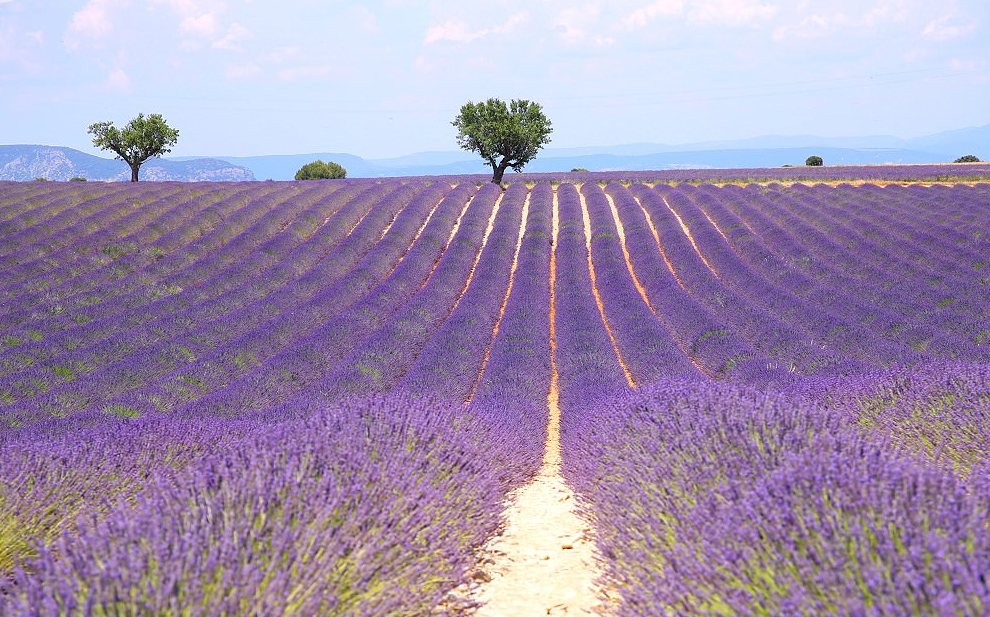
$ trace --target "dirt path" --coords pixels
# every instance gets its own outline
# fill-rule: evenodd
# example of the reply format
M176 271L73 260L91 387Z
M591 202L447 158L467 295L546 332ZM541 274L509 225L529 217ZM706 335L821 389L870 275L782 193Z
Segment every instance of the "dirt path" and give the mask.
M538 615L601 615L605 613L596 583L602 572L594 554L593 528L577 514L575 496L561 476L560 414L555 353L555 303L554 284L556 269L555 257L551 255L551 294L550 321L552 374L548 402L548 429L541 469L533 480L510 495L504 513L505 525L503 533L492 538L482 549L479 570L474 574L475 584L463 594L472 601L482 605L474 614L478 617L530 617ZM553 233L555 246L558 230L558 215L555 203Z
M543 464L536 478L513 495L504 514L506 522L504 533L493 538L483 549L483 564L476 577L482 584L473 590L472 599L483 604L475 614L479 617L505 617L545 615L589 615L602 614L602 606L596 595L595 579L601 574L593 552L592 528L576 514L574 496L560 474L559 410L555 401L551 403L550 427Z

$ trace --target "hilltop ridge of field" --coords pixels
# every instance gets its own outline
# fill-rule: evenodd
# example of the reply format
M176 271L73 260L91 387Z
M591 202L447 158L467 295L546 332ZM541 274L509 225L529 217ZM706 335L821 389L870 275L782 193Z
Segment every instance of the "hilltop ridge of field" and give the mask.
M803 166L807 156L816 155L823 157L826 166L845 165L946 163L966 154L974 154L982 160L990 160L990 128L990 124L907 139L881 135L840 138L829 138L810 135L786 136L773 135L744 139L672 145L651 143L545 149L524 171L534 173L564 172L577 168L593 171L626 171ZM477 157L462 151L431 151L386 158L366 158L348 153L328 152L247 156L193 156L152 159L142 167L142 179L194 181L259 180L291 180L301 166L318 159L340 163L352 178L368 177L441 176L490 173L490 169ZM30 180L40 177L52 180L66 180L77 175L92 180L124 180L129 172L123 162L91 155L66 147L31 145L0 145L0 180Z
M746 139L686 144L637 143L612 146L592 146L573 148L546 148L524 170L534 173L568 171L577 167L592 171L778 167L786 165L803 165L807 157L814 154L823 157L826 165L903 164L951 162L964 154L974 154L982 160L990 160L990 124L980 127L971 127L908 139L886 136L864 136L841 138L829 138L811 135L787 136L772 135ZM490 169L476 156L462 151L430 151L389 158L363 158L350 153L330 152L252 156L219 156L215 157L250 168L258 179L289 180L303 164L317 159L332 160L344 166L350 177L430 176L490 173Z

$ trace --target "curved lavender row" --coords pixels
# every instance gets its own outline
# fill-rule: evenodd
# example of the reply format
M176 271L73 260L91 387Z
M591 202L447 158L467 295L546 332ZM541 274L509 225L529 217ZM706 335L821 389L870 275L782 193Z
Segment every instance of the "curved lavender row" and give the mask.
M531 190L524 234L519 245L516 271L512 278L512 286L508 299L504 298L504 311L498 324L498 331L486 351L487 358L470 403L471 413L489 413L501 423L502 429L526 456L520 460L517 475L511 478L521 483L536 473L543 457L547 431L549 390L552 377L550 330L550 266L552 247L554 192L550 184L538 184Z
M501 496L496 480L503 437L489 429L484 417L420 400L393 397L344 404L318 412L299 422L253 423L253 431L176 473L156 475L131 501L99 516L86 517L75 535L64 535L17 571L13 581L1 583L0 610L4 615L97 614L128 608L158 614L178 612L188 615L342 615L426 614L442 600L444 593L463 581L475 558L472 549L496 529Z
M2 280L6 283L16 272L26 269L25 265L63 248L73 241L74 235L65 233L67 229L74 228L77 232L92 231L94 227L86 227L85 223L118 218L132 212L136 200L144 201L150 196L152 200L182 192L176 187L151 184L138 188L117 188L85 198L80 192L69 190L55 191L34 198L40 202L3 222L3 229L6 233L0 242L0 264L5 266ZM23 207L19 203L9 208L15 212ZM7 272L14 263L18 268L13 272Z
M136 326L157 317L169 315L179 309L187 309L183 301L189 301L191 294L187 294L175 302L151 302L158 305L150 310L145 308L138 320L134 319L134 310L124 314L123 318L114 319L113 312L93 328L81 333L69 332L66 337L72 351L66 353L58 348L60 340L56 337L54 348L51 341L36 343L35 348L43 346L42 354L58 355L57 365L50 361L33 366L25 371L16 371L5 376L6 385L1 391L6 392L5 398L18 398L16 393L19 388L23 395L30 396L38 383L45 383L51 376L51 372L65 371L69 379L103 368L167 336L166 331L148 326L145 330L146 335L135 341ZM231 252L243 251L252 248L252 243L260 242L260 237L250 242L227 243ZM184 323L194 323L201 315L187 310L182 313ZM19 352L18 356L23 361L31 357L30 350ZM92 336L93 330L104 332L108 339L100 341L100 336ZM72 387L77 390L85 389L86 385L85 380ZM247 241L251 236L248 232L238 237ZM126 295L118 304L127 307ZM76 341L85 341L86 345L80 347ZM224 268L225 262L219 260L218 265ZM16 387L18 382L27 386ZM148 300L146 294L139 299Z
M233 299L230 293L238 283L242 291L248 284L247 278L266 274L263 267L280 255L278 248L289 248L277 238L287 236L295 240L297 217L287 226L283 221L273 221L282 230L266 241L265 234L271 233L272 221L261 220L249 227L233 241L226 244L220 251L203 259L213 263L214 274L200 285L184 288L171 281L165 282L139 272L129 281L119 281L116 289L105 287L98 292L77 297L80 305L91 306L99 300L100 317L89 322L79 318L89 313L79 312L46 320L34 320L23 325L24 332L39 339L38 343L20 348L17 352L23 361L35 362L54 355L60 347L74 349L120 335L123 331L140 326L150 335L152 328L160 337L168 336L167 329L161 329L162 318L173 321L178 311L192 320L201 320L206 313L202 310L209 300L214 305L230 304ZM330 209L319 214L326 215L341 206L336 200L320 201L298 216L304 215L325 205ZM58 327L70 319L76 322L75 326Z
M809 167L696 169L582 172L515 173L502 178L504 183L562 182L573 183L625 181L653 184L658 183L708 183L799 182L811 183L856 180L919 182L961 181L984 182L990 179L990 163L968 164L946 164L933 164L834 166ZM491 173L455 175L429 176L431 180L458 183L466 182L481 183L490 182Z
M988 245L987 228L990 224L990 183L977 185L925 186L913 185L888 187L892 193L910 203L920 212L936 214L950 221L952 229L963 237L962 246L972 246L979 242L984 246Z
M835 315L873 331L884 339L910 349L924 350L923 356L936 357L957 357L964 353L970 359L982 359L980 351L964 339L923 324L908 329L904 317L873 305L863 297L869 286L861 283L851 287L847 277L836 276L823 267L817 271L818 277L813 278L791 265L781 254L793 255L798 253L793 237L779 232L774 239L779 241L772 248L749 232L742 220L721 205L722 193L732 189L711 189L704 187L692 192L691 196L737 255L764 278L798 297ZM760 237L773 232L761 225L759 229Z
M446 400L463 403L470 399L486 352L492 344L492 333L495 329L504 297L509 290L510 274L516 247L519 241L520 225L528 192L524 185L513 185L503 195L490 233L471 274L470 283L452 311L436 332L422 347L414 363L396 387L400 390L419 395L435 394Z
M627 389L627 379L595 300L588 265L588 254L580 199L575 186L562 183L557 189L559 228L555 246L556 278L554 282L555 310L555 358L559 379L562 442L564 442L566 422L562 419L570 414L581 415L589 412L615 394Z
M116 409L143 410L151 408L165 409L179 404L183 399L196 398L226 385L237 376L256 366L281 348L275 344L277 334L284 339L291 332L300 332L324 319L328 307L339 309L340 294L330 299L315 296L308 303L285 287L261 303L256 302L195 327L196 312L188 309L181 313L180 323L193 325L186 333L173 328L169 332L157 326L149 326L140 346L132 343L114 353L116 346L126 344L121 340L109 339L100 348L101 356L117 358L116 362L93 371L54 394L41 397L32 407L48 413L60 413L107 404ZM336 275L326 270L321 271L322 284L328 285L346 274L354 262L353 247L349 245L340 252L331 253L331 260L338 269ZM354 242L367 240L365 252L379 236L386 220L378 219L377 227L373 216L364 232L348 238ZM395 203L376 211L387 218L413 194L414 189L407 187L389 193ZM73 365L74 353L62 355L59 366L77 366L95 352L87 349ZM343 240L346 229L330 229L319 237L323 240ZM432 205L444 191L438 188L425 194L428 205ZM366 212L373 204L357 200L358 212ZM146 383L157 379L156 387L146 389ZM120 336L134 335L136 329L132 327ZM273 310L286 312L276 318L270 314ZM239 337L231 344L223 346L235 336ZM237 317L236 323L229 323L229 317ZM38 368L42 377L51 375ZM210 309L213 305L207 302L204 309ZM124 394L135 389L135 395Z
M681 189L661 189L666 203L681 223L686 226L701 254L725 282L784 321L808 331L813 340L828 349L833 349L844 357L873 364L886 365L899 361L911 362L914 352L908 348L887 342L842 315L844 309L837 313L795 297L789 290L760 275L734 253L697 205L690 199L699 189L687 187Z
M939 464L964 476L980 466L990 464L990 363L975 364L952 362L941 362L894 370L877 371L811 384L802 384L793 390L796 395L827 405L858 425L922 455L934 464Z
M410 239L388 232L380 244L381 249L370 253L320 299L322 304L335 311L320 322L306 324L307 314L300 319L290 313L279 329L265 331L258 344L267 344L278 350L265 363L255 367L225 388L203 398L195 407L217 413L235 415L244 409L263 409L280 405L323 377L327 369L355 349L362 340L388 320L425 282L445 250L451 231L474 194L474 187L460 185L449 192L427 212L417 236L414 230ZM296 327L300 321L312 330L299 337Z
M744 222L747 231L764 239L767 244L783 254L787 263L817 279L833 277L838 288L852 287L865 300L879 307L902 316L907 322L895 328L905 330L920 325L930 325L948 334L958 336L938 313L932 314L926 307L933 303L930 289L900 283L910 275L894 276L898 263L893 261L880 264L871 263L873 256L882 250L867 243L856 243L842 238L841 230L829 227L827 233L801 218L798 214L804 207L805 201L814 200L814 194L808 194L805 200L796 201L784 192L775 194L773 200L758 194L758 188L744 189L725 188L741 197L726 200L726 206ZM726 229L744 238L746 232Z
M586 184L581 187L590 222L590 254L605 315L609 322L619 350L636 384L647 384L663 378L700 376L698 371L661 322L654 315L637 289L627 267L607 196L596 184ZM577 267L577 264L565 264L569 267Z
M983 251L954 246L948 232L942 232L941 227L949 223L943 220L934 223L929 217L912 217L901 208L898 202L890 200L889 194L882 194L884 207L878 206L878 200L871 198L871 191L865 191L863 195L849 201L847 205L848 214L869 222L861 225L868 229L879 229L893 239L892 248L900 248L905 257L924 270L927 285L941 287L945 295L936 302L937 308L946 308L956 318L982 317L984 307L990 303L990 289L983 285L973 284L972 265L981 262L986 256L985 246ZM884 210L878 216L872 209ZM850 205L862 206L863 211Z
M342 296L333 290L334 283L346 276L354 265L379 241L398 210L416 196L407 209L418 214L415 199L431 207L444 191L438 187L418 193L409 185L390 191L384 187L361 192L306 241L265 274L264 280L250 283L242 290L249 293L240 307L185 332L175 331L181 338L166 342L151 350L162 358L173 358L152 389L140 383L108 400L108 405L137 410L152 408L166 410L189 403L219 390L250 370L262 364L303 332L347 306ZM294 265L310 267L300 275ZM213 303L206 303L203 311L214 311Z
M945 280L944 284L952 287L968 284L971 279L968 265L962 265L980 258L978 254L964 248L954 249L952 245L931 221L917 221L922 217L908 216L898 204L889 199L889 194L876 194L869 186L865 191L852 192L841 186L836 189L835 199L840 200L841 208L832 206L831 212L836 219L854 227L861 235L869 237L906 261L910 262L927 274L936 275ZM978 290L983 291L984 301L990 295L984 290Z
M134 247L114 243L116 239L99 233L93 234L68 247L58 255L73 264L60 264L59 259L51 258L57 266L79 274L63 286L63 295L70 296L101 283L113 288L128 284L136 285L136 278L127 276L133 268L130 263L143 261L148 270L165 271L183 263L182 257L175 255L174 251L202 246L221 237L222 229L217 229L224 220L226 225L235 224L240 213L248 212L259 217L263 212L259 207L263 202L249 200L253 194L243 190L217 202L212 194L175 204L163 212L157 224L153 223L147 227L155 239L144 255L132 255ZM58 296L41 308L54 314L64 311ZM81 304L86 305L103 301L101 296L80 296ZM15 322L35 315L23 306ZM168 222L179 222L180 226L172 231L166 231ZM114 262L118 259L123 259L124 268ZM26 301L32 302L36 299L28 294ZM80 282L83 287L74 287ZM217 249L218 245L209 248Z
M811 344L809 333L781 320L778 316L759 307L714 276L691 245L677 221L658 193L645 185L634 185L631 189L653 223L664 251L679 282L693 297L710 311L724 320L752 345L772 359L773 367L793 372L808 373L854 370L857 366L838 355Z
M361 393L382 393L394 388L415 362L422 348L448 317L461 296L472 268L480 255L485 231L494 209L502 196L500 191L481 190L471 201L459 221L455 235L451 238L427 280L391 317L374 330L350 353L327 371L322 378L304 391L304 395L312 400L326 402ZM498 209L499 218L509 219L509 227L518 227L519 208L503 210Z
M911 227L887 212L888 208L885 202L866 198L866 193L854 198L852 193L844 192L841 186L827 189L820 187L814 194L815 199L800 201L807 206L799 213L804 217L826 225L843 234L843 238L851 244L861 243L876 248L879 252L874 259L885 266L889 265L893 268L898 268L911 278L937 275L938 267L926 265L926 261L937 257L911 242L892 228L897 228L903 235ZM810 190L806 187L795 187L795 192L801 197Z
M610 183L605 191L614 202L623 226L630 262L657 318L661 320L683 350L706 376L714 378L730 378L747 383L765 383L774 379L787 379L781 371L767 368L773 363L770 358L750 345L744 338L733 332L729 324L706 309L681 286L663 262L663 257L642 207L628 189L618 183Z
M673 382L647 388L581 419L574 431L574 478L588 513L598 524L599 548L611 564L609 576L622 593L617 615L666 614L806 614L891 615L982 614L990 605L990 588L984 574L990 566L990 531L986 526L986 500L947 470L926 464L877 441L840 415L781 394L769 395L728 385Z
M940 283L942 277L939 273L914 263L903 255L904 251L888 242L883 247L872 239L866 239L854 229L828 214L830 210L834 212L836 208L822 199L801 199L800 216L828 226L829 234L839 241L856 247L858 256L868 263L874 262L880 270L888 272L887 277L896 276L896 280L925 281L925 285L908 285L908 292L916 296L915 306L922 310L926 317L930 314L940 328L946 329L964 337L971 337L974 329L979 329L978 322L983 304L966 301L953 302L955 292L952 286L945 286ZM942 304L949 297L949 304ZM840 219L845 216L839 213Z
M42 219L45 211L37 209L43 208L52 200L51 193L64 190L62 186L18 182L0 181L0 230L5 234L11 234L24 227L20 224L8 222L17 217L25 216L32 221ZM84 200L92 199L100 195L120 189L120 184L101 183L93 186L87 186L85 190L76 189L79 199Z
M178 471L205 455L248 435L252 426L202 419L192 423L165 416L129 419L99 413L79 415L71 419L52 419L18 431L0 432L0 522L0 580L10 573L16 560L36 557L39 546L51 544L62 532L76 532L82 516L95 517L110 511L119 501L130 499L153 482L153 477Z
M11 311L8 306L23 308L30 306L29 302L37 302L44 292L62 285L64 281L58 278L68 269L71 279L100 267L110 256L100 251L116 240L104 232L105 226L143 219L150 212L154 212L154 206L146 210L138 206L142 203L125 195L109 203L87 203L71 208L57 216L55 220L67 222L65 227L47 238L30 244L8 255L11 265L0 274L6 299L4 313ZM174 208L182 198L182 193L160 189L152 194L150 204L166 204ZM27 228L23 233L47 234L43 225ZM79 220L68 226L78 216Z
M990 222L990 192L975 186L962 185L910 186L894 185L879 187L867 185L861 188L865 193L885 201L895 216L913 221L916 226L920 223L931 232L928 245L943 257L945 248L962 253L979 252L988 245L985 236L987 226ZM939 239L948 247L933 245L931 241ZM983 233L974 235L975 230Z

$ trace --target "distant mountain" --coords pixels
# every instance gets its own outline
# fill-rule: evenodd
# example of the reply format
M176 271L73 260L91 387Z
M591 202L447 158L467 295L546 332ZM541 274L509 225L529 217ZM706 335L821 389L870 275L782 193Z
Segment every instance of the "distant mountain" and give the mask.
M42 178L49 180L68 180L74 177L81 177L90 180L105 180L128 181L130 177L130 168L122 161L94 156L71 148L39 145L0 145L0 180L14 180L21 181ZM253 180L255 176L250 169L234 165L222 160L206 158L184 161L155 158L141 165L140 178L145 180L206 181Z
M649 143L573 148L547 148L524 168L529 172L554 172L582 168L591 171L705 168L742 168L791 165L803 165L809 155L820 155L828 165L897 164L950 162L965 154L974 154L983 160L990 160L990 125L908 139L884 136L829 138L813 136L765 136L739 140L674 145ZM291 180L301 166L315 160L334 161L345 167L349 177L378 177L474 174L491 172L478 157L463 151L435 151L381 159L365 159L351 154L326 152L297 155L282 155L220 158L251 169L259 179Z
M974 154L982 160L990 160L990 124L908 139L882 135L838 138L825 138L811 135L789 136L770 135L746 139L673 145L648 143L572 148L548 148L526 166L526 172L555 172L581 168L589 171L775 167L786 165L803 165L808 156L821 155L826 165L895 164L950 162L966 154ZM176 157L150 160L141 167L141 178L148 180L291 180L302 166L318 159L336 162L344 167L350 178L475 174L490 173L491 169L472 153L454 150L416 153L393 158L367 159L350 154L330 152L263 156ZM29 180L39 177L55 180L66 180L76 175L95 180L128 180L130 172L124 162L92 156L69 148L45 146L0 146L0 180Z

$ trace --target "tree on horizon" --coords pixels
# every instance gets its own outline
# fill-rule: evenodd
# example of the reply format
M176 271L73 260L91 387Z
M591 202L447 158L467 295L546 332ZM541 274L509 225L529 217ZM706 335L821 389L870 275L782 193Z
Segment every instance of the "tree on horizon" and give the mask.
M513 100L508 104L496 98L490 98L482 103L469 102L462 106L452 125L458 129L457 141L460 148L478 153L493 169L492 183L500 184L505 171L510 168L519 173L526 164L532 160L543 146L550 142L551 122L544 114L540 104L526 100Z
M89 126L88 133L94 135L93 144L98 148L114 152L117 160L122 160L128 164L131 170L131 182L137 182L141 165L150 158L166 155L177 142L179 131L168 126L161 114L152 114L145 118L144 113L140 113L120 130L110 122L98 122Z

